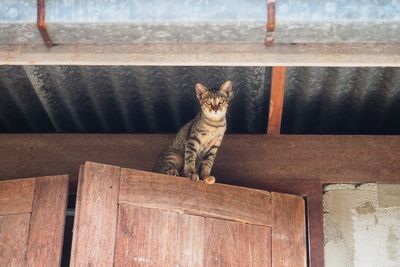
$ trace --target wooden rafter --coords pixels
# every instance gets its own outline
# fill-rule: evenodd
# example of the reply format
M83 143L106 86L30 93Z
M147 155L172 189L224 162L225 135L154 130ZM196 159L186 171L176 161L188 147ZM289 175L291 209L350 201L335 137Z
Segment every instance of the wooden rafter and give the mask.
M284 95L285 85L286 71L286 67L272 67L272 74L270 95L268 127L267 134L271 135L276 136L280 135L281 123L283 109Z

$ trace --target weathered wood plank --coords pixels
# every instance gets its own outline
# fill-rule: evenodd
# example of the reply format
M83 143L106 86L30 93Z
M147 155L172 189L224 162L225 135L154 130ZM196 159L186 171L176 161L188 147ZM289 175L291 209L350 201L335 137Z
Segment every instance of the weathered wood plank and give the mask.
M71 248L70 257L70 266L73 266L74 261L75 263L75 258L77 254L78 239L78 235L79 229L81 224L80 223L82 200L82 184L84 179L83 174L84 176L84 165L82 164L79 169L79 176L78 181L80 181L77 186L76 199L74 218L73 225L73 232Z
M397 44L276 44L271 47L267 47L261 44L107 44L98 45L92 44L71 45L61 44L48 49L41 44L37 45L0 45L0 65L148 65L195 66L329 66L351 66L358 67L365 66L400 67L400 55Z
M234 182L238 185L245 186L262 182L265 178L280 180L318 180L324 183L400 182L400 136L318 136L304 135L272 137L265 135L226 135L218 154L212 172L217 177L217 182L230 183ZM0 179L28 177L36 177L64 173L69 174L76 187L79 166L88 160L130 168L145 170L151 170L161 150L168 142L172 135L156 134L55 134L23 135L1 134L0 139Z
M273 210L272 214L273 218L272 235L272 267L279 267L283 266L288 267L306 267L307 265L306 232L305 208L304 201L301 197L273 192L272 197Z
M242 267L247 266L262 266L267 267L271 266L271 229L267 227L240 223L207 218L205 224L205 261L204 266L238 266Z
M270 93L269 114L267 134L275 136L280 135L281 123L283 108L284 96L286 73L286 67L273 67L272 70L271 88Z
M74 235L76 235L73 240L71 259L71 266L113 266L116 228L117 222L117 207L119 184L120 168L113 166L87 162L84 166L83 174L79 182L80 189L76 204L78 213L75 215L79 223L74 225Z
M27 252L27 266L58 266L61 262L61 256L64 232L64 227L68 194L68 176L49 176L36 178L35 194L34 197L31 222Z
M129 169L122 169L121 173L120 192L119 202L142 207L154 208L196 215L250 223L254 224L271 226L271 217L267 215L271 212L271 200L269 192L226 185L216 184L211 186L201 182L193 182L188 179L140 171Z
M10 180L0 181L0 215L14 214L27 213L31 212L35 185L35 179L33 178L31 179Z
M196 216L185 215L172 212L124 205L120 205L119 208L117 234L117 239L115 255L115 266L203 266L204 238L204 218Z
M27 245L29 229L30 219L30 214L29 213L25 214L10 215L0 216L0 266L26 266L26 262L25 260Z

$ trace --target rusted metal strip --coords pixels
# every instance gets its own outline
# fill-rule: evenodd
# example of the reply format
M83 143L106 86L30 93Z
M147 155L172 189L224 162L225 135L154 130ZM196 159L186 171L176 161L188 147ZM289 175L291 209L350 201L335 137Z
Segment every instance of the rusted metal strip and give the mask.
M37 23L38 29L46 46L48 47L52 47L53 45L53 43L51 39L47 29L47 25L45 22L45 0L37 0Z
M267 3L267 13L268 15L266 29L265 45L268 46L272 46L274 42L275 38L275 10L276 12L275 4L275 0L268 0Z
M276 136L280 135L281 123L283 109L284 95L285 84L286 74L286 67L272 67L272 78L270 94L269 114L268 127L267 134Z

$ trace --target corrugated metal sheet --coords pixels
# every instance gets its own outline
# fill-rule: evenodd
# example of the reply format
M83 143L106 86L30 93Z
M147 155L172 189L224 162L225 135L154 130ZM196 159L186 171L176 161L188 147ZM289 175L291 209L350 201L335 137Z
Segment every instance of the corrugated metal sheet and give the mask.
M288 68L287 77L287 86L286 90L282 124L282 132L290 134L400 134L400 68L296 68Z
M217 87L226 80L231 79L234 85L234 93L229 113L228 130L232 132L258 133L266 131L267 107L270 82L270 68L256 67L135 67L121 66L115 67L103 66L99 67L63 66L0 66L0 132L158 132L175 132L185 123L195 116L199 109L195 92L195 83L200 82L211 87Z
M150 133L175 132L199 111L194 89L195 82L200 82L213 87L219 86L224 80L231 79L234 84L234 95L229 112L228 124L230 133L264 133L266 128L271 69L262 67L165 67L97 66L0 66L0 132L131 132ZM294 67L288 69L282 125L282 132L286 134L400 134L400 68L304 68Z

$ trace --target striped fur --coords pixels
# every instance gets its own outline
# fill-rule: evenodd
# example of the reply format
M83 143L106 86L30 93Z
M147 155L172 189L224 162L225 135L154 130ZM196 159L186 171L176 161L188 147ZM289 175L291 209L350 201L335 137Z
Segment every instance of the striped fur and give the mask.
M232 85L231 81L227 81L217 90L211 90L200 84L196 84L196 93L200 104L201 110L194 119L189 122L180 129L176 136L160 155L154 168L153 171L160 173L177 176L185 176L196 181L200 178L204 179L207 183L211 183L215 182L215 177L209 176L219 147L221 144L226 128L226 114L232 90Z

